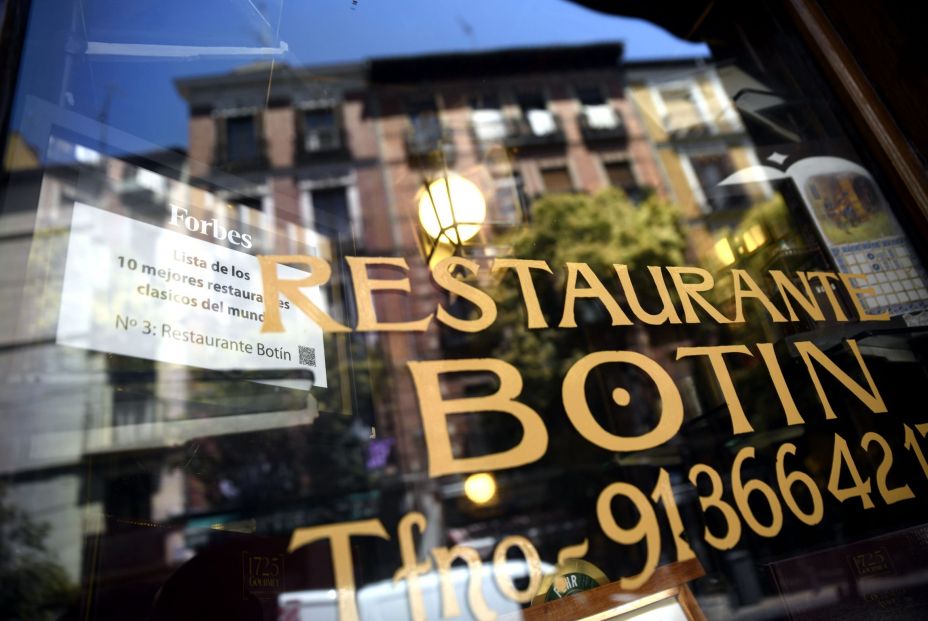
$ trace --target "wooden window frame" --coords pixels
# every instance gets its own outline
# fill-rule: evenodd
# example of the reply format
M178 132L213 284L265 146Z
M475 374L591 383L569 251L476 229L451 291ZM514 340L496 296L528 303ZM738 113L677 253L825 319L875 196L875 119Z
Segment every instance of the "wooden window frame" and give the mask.
M803 40L854 123L860 130L865 142L891 184L902 200L901 206L916 228L921 239L928 240L928 176L916 154L843 40L815 0L783 0L789 14Z

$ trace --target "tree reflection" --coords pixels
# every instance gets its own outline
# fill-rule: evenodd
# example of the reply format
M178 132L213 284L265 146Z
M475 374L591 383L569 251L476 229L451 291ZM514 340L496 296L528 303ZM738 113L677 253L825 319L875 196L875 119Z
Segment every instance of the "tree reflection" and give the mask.
M26 512L6 502L6 486L0 486L0 609L6 618L41 621L55 619L61 612L76 601L78 592L64 570L56 561L46 542L50 528L47 524L35 522Z

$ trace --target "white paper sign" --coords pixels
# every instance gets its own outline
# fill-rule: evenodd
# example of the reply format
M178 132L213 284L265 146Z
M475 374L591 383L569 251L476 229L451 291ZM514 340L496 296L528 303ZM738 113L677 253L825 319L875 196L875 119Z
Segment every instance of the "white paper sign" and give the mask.
M255 256L77 202L74 207L57 333L57 343L76 347L210 369L243 371L296 369L313 371L315 386L327 386L322 330L286 299L278 300L285 333L260 333L264 310L260 266ZM278 266L280 278L291 279L304 278L307 274L286 266ZM317 287L305 293L319 308L325 308L321 291Z

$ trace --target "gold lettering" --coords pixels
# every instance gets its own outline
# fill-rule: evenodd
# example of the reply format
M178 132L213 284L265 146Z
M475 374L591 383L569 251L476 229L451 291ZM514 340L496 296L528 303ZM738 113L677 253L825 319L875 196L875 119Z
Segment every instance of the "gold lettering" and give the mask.
M867 280L867 275L863 274L850 274L840 273L839 276L846 289L859 316L862 321L872 320L877 321L889 321L890 317L889 313L885 312L875 315L867 313L862 304L858 296L861 295L875 295L875 290L871 287L856 287L852 284L851 279L856 278L863 280Z
M531 408L515 400L521 392L523 384L519 371L511 364L495 359L463 359L459 360L411 361L407 363L414 379L429 459L429 477L451 474L498 470L526 465L540 459L547 449L548 435L542 418ZM516 446L505 451L478 457L454 458L447 426L447 416L468 412L504 412L516 418L523 427L523 436ZM491 372L499 378L500 384L498 391L490 395L466 398L446 399L441 394L440 374L462 372Z
M476 319L461 319L450 314L440 304L437 311L436 320L454 329L465 332L477 332L490 326L495 320L497 316L496 304L490 296L484 292L455 278L452 273L453 268L459 266L464 268L474 274L478 273L479 267L477 263L461 257L453 256L440 261L432 271L433 278L438 285L453 294L460 296L475 306L480 310L480 317Z
M712 346L682 347L677 349L677 360L692 356L705 356L709 361L729 410L735 435L753 431L752 427L748 421L736 391L729 371L724 360L724 355L736 353L753 356L745 345L732 345L730 346Z
M493 561L494 576L499 590L507 597L519 603L529 603L541 585L543 576L540 557L538 551L528 539L522 536L507 536L495 547ZM512 547L516 547L523 553L529 576L529 584L521 591L516 588L506 570L507 551Z
M733 281L736 315L732 322L737 323L744 323L743 306L743 298L753 298L758 300L764 307L771 317L774 322L787 322L786 318L775 306L759 287L747 271L740 269L731 269Z
M467 564L469 569L468 586L468 601L472 613L478 621L493 621L497 616L493 611L489 609L483 598L481 587L482 583L482 563L477 552L472 548L458 545L450 549L440 547L432 550L439 576L441 587L442 609L442 618L449 618L461 616L455 592L453 579L451 575L451 563L458 558L463 559Z
M378 519L366 520L295 529L288 548L288 553L319 540L329 540L337 597L339 616L339 621L358 621L358 616L350 541L351 536L373 536L389 540L389 536Z
M597 500L596 511L600 526L606 536L620 544L631 545L644 541L646 552L644 566L639 574L619 579L620 588L631 591L643 586L653 574L660 558L661 542L660 531L655 511L648 497L635 486L625 482L617 482L609 485L601 492ZM611 507L613 499L619 495L624 495L632 502L640 516L637 525L625 529L617 523Z
M758 343L757 346L762 359L767 367L769 373L782 406L786 415L787 425L803 424L805 422L800 414L786 382L784 375L774 352L774 346L770 343Z
M703 537L707 543L719 550L728 550L735 546L740 539L742 531L741 522L737 513L731 505L722 499L724 487L721 477L715 469L705 464L697 463L689 471L689 480L695 487L700 474L705 474L711 484L711 490L708 496L699 496L699 502L704 515L709 508L717 508L722 515L726 524L724 536L717 536L710 531L708 521L704 527Z
M261 268L265 309L261 332L283 332L284 328L280 317L279 296L283 294L291 301L325 332L351 332L350 328L335 321L314 305L312 301L301 292L301 288L324 285L331 277L331 267L323 258L306 255L259 255L257 258ZM278 274L278 265L287 263L304 264L311 268L311 274L305 278L293 280L280 280Z
M407 594L413 621L425 621L426 617L419 576L431 570L431 561L427 558L420 563L417 558L413 534L413 529L417 527L421 535L427 529L427 521L424 515L418 512L410 512L402 517L397 527L402 566L395 573L393 579L394 583L404 579L407 581Z
M657 266L647 266L662 304L664 308L657 314L652 314L646 311L640 303L629 274L628 265L615 264L614 267L624 291L626 299L634 315L645 324L654 325L660 325L664 323L678 324L682 322L670 297L669 291L661 274L661 268Z
M563 405L570 421L580 434L589 441L609 451L636 451L649 449L664 443L676 434L683 422L683 405L681 396L669 374L655 361L639 353L630 351L602 351L589 354L576 362L568 371L563 381L562 392ZM637 367L646 373L655 383L658 389L661 410L658 423L654 429L636 437L617 436L606 431L595 419L586 400L585 389L587 376L596 366L608 363L626 363ZM615 403L624 407L630 403L630 394L626 389L616 388L611 395Z
M491 269L491 273L503 269L511 268L515 270L519 282L527 316L527 328L532 329L548 328L548 325L542 313L540 305L531 276L530 270L537 269L552 273L551 269L545 261L507 258L499 258L494 260Z
M715 308L702 296L701 292L713 290L714 284L714 278L706 269L691 267L676 267L670 266L667 270L680 297L686 323L699 323L700 319L696 313L693 304L694 300L713 320L720 324L727 324L732 322ZM694 275L701 278L701 282L695 283L687 283L682 280L685 274Z
M806 366L824 409L827 419L835 419L836 415L830 404L812 360L816 361L836 379L849 390L874 413L887 413L887 408L862 357L855 339L846 339L847 343L859 365L869 388L869 393L859 384L840 368L810 341L796 341L795 345Z
M819 304L812 291L808 278L804 272L798 272L798 276L805 290L805 295L794 285L786 274L779 270L771 270L769 273L773 279L786 306L790 321L798 321L798 317L790 302L790 298L797 302L813 321L824 321L825 319Z
M567 280L563 313L559 327L564 328L578 327L575 320L575 304L577 298L594 298L600 300L612 318L612 326L633 324L621 309L618 304L593 271L586 263L567 262ZM577 289L577 280L578 274L582 276L589 286L582 289Z
M376 312L373 300L373 291L388 290L410 292L411 288L409 280L405 277L397 279L371 279L368 273L368 266L373 265L381 265L399 267L408 272L408 266L404 258L374 257L345 257L351 271L358 314L357 331L398 331L421 332L426 330L433 316L432 314L419 320L403 322L379 322L376 316Z
M558 551L557 560L557 564L560 565L571 559L581 559L587 555L589 547L588 539L585 538L581 543L568 546L566 546Z

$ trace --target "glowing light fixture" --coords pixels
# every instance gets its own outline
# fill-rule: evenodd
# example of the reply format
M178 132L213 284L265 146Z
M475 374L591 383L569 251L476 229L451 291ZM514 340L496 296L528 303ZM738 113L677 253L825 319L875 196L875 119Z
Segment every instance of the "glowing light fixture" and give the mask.
M435 242L428 258L428 265L431 269L434 267L444 259L455 254L456 246L449 243L443 239Z
M456 174L449 173L423 187L417 195L419 220L422 227L428 236L439 242L446 242L456 245L475 237L486 219L486 202L480 189L472 182Z
M494 477L488 473L478 473L470 476L465 480L464 487L464 492L467 498L476 504L480 505L485 504L494 498L496 494L497 488Z
M721 263L725 266L732 265L735 261L735 255L727 238L722 238L714 244L714 249L716 254Z
M760 224L754 224L749 230L745 232L742 238L747 252L752 252L758 248L766 242L766 236L763 229Z

